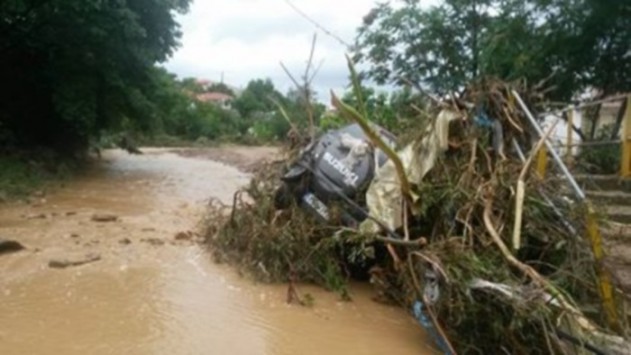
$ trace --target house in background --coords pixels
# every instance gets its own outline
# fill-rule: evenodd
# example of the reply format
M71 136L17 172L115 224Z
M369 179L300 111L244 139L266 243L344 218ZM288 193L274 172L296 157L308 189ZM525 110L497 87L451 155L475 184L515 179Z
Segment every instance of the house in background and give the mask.
M196 99L196 101L211 104L226 110L232 109L232 103L235 98L234 95L238 95L238 91L233 87L222 82L215 82L210 80L197 78L193 83L198 87L194 90L191 89L185 90L188 95Z
M228 110L232 108L232 102L235 98L232 96L224 93L218 92L205 92L196 95L196 99L201 102L213 104L224 109Z

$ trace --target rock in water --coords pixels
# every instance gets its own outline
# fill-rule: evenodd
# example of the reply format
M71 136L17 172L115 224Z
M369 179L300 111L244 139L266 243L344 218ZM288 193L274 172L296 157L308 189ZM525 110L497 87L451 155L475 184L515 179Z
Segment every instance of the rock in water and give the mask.
M151 245L156 246L161 246L165 244L165 241L161 239L157 238L148 238L146 239L141 239L141 242L145 242Z
M174 239L178 241L190 241L193 237L193 233L189 231L185 232L180 232L175 235Z
M118 216L111 214L101 213L97 213L92 216L92 221L101 222L113 222L118 220Z
M30 214L25 216L25 218L29 220L36 219L46 219L47 217L48 216L44 213L33 213L35 214Z
M101 259L101 256L98 254L87 254L82 258L73 260L69 259L56 259L50 260L48 264L50 268L64 268L83 265L97 261Z
M25 247L17 241L9 240L4 239L0 238L0 255L2 254L6 254L16 252L25 249Z
M121 139L118 145L122 149L126 150L128 153L133 154L142 154L142 153L137 147L135 142L129 135L125 134Z

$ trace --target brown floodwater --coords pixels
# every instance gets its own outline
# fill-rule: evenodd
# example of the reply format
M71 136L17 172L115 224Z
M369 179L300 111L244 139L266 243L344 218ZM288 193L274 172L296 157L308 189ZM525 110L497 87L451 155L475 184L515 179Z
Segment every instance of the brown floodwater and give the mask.
M302 285L298 291L312 294L316 302L312 308L285 304L287 285L264 285L239 277L230 267L214 264L207 252L193 242L175 240L174 236L180 232L196 231L206 201L212 196L228 203L234 191L248 181L248 175L222 163L196 158L184 158L166 150L154 149L138 157L112 150L105 153L103 161L64 186L34 201L0 206L0 237L15 239L28 247L26 251L0 256L0 354L370 354L435 354L423 331L404 310L375 303L368 285L352 284L353 302L342 302L336 295L312 286ZM101 260L80 266L63 269L50 268L47 263L54 259L79 260L89 254L99 254ZM116 214L116 222L95 222L90 219L96 213Z

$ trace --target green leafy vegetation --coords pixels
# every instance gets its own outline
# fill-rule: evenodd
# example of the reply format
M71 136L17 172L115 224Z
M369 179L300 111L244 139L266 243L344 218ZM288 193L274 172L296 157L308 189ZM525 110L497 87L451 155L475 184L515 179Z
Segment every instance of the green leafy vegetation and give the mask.
M19 154L15 153L0 155L0 203L7 199L23 197L27 195L34 190L44 188L49 183L62 181L73 173L79 165L77 161L71 161L61 157L49 150L41 150L36 152L23 153Z
M245 142L265 142L285 139L292 128L302 128L308 123L307 103L313 107L315 124L322 130L339 125L339 117L332 111L322 118L326 108L300 87L283 95L269 79L254 79L240 92L223 83L199 84L195 78L179 79L158 66L176 50L181 33L174 15L188 11L189 0L100 1L94 0L6 0L0 6L0 77L5 88L0 98L0 147L42 147L69 154L84 150L102 137L120 132L133 132L148 141L173 135L171 141L234 140ZM446 0L437 5L423 8L418 0L379 4L367 15L358 31L354 57L367 68L362 76L378 83L403 84L403 88L380 94L365 85L363 98L369 119L395 132L407 132L408 118L425 105L421 97L412 93L412 88L423 88L439 94L461 90L470 80L493 75L505 79L524 79L534 84L546 79L551 90L547 94L550 99L567 99L587 88L599 89L603 95L631 88L631 66L628 61L631 10L626 2L586 0ZM194 96L209 92L233 96L232 104L226 107L196 100ZM344 102L355 105L352 95L345 95Z
M248 134L264 140L282 139L290 127L270 98L278 99L292 113L297 103L279 93L269 80L253 80L239 96L228 85L221 83L202 85L192 78L180 80L159 66L177 47L180 34L174 15L188 11L189 0L96 1L60 0L7 0L0 5L0 78L5 89L0 97L0 147L23 148L45 147L69 155L85 151L91 143L100 141L101 137L123 132L149 137L165 135L191 141L201 138L212 140L227 137L242 139ZM207 92L219 93L235 97L232 108L196 97Z
M3 161L2 189L20 192L43 178L29 168L27 162L18 162L26 156L36 155L43 151L59 154L61 160L71 160L84 156L91 146L96 148L116 146L122 137L133 137L136 141L148 144L178 145L189 142L206 145L214 141L267 142L284 138L291 126L271 99L278 100L297 124L304 120L304 114L296 109L303 103L280 94L269 80L253 80L241 94L224 83L201 84L194 78L179 79L159 66L176 50L181 33L174 16L188 11L190 0L148 0L126 1L76 0L7 0L0 3L0 76L3 89L0 98L0 157ZM234 98L232 105L199 99L204 93L220 93Z
M614 174L618 173L620 169L621 149L621 144L612 141L613 144L588 146L581 147L577 160L579 168L589 173L604 174ZM608 125L601 128L596 135L595 141L608 141L614 128L612 125Z
M274 206L275 191L281 175L282 164L277 163L260 169L247 187L235 195L233 210L217 201L212 201L205 221L207 242L211 245L214 258L218 262L227 262L238 266L242 272L260 281L269 282L299 281L316 283L347 298L348 294L347 285L349 260L342 257L340 252L344 246L353 247L348 242L340 238L329 238L334 231L330 226L319 224L308 214L296 206L280 216ZM248 198L254 198L255 204L248 202Z
M407 0L379 4L365 17L357 36L355 59L367 65L366 76L381 84L386 83L403 84L407 81L442 94L461 91L472 79L493 76L506 80L524 79L533 84L543 81L553 89L546 94L550 98L567 100L588 88L601 90L603 95L631 90L631 62L628 58L631 33L631 6L625 1L575 0L445 0L436 5L427 7L421 1Z
M542 97L549 102L569 102L587 94L596 99L631 91L631 41L631 6L628 2L588 0L446 0L428 7L423 2L413 0L380 3L366 15L358 32L354 49L354 60L363 65L362 77L377 83L414 88L438 97L460 94L469 82L491 77L512 81L522 81L539 88L545 88ZM618 171L620 146L615 145L591 145L581 148L579 167L586 172L612 174ZM599 128L601 105L596 105L582 110L588 127L574 129L582 141L597 142L617 139L622 124L624 106L620 109L614 127ZM400 117L411 117L393 102L387 108L396 114L394 119L386 112L374 113L369 91L365 94L370 118L397 132L407 132Z
M516 153L494 150L489 128L460 118L475 116L480 106L501 126L505 147L513 139L527 147L529 121L519 108L509 114L511 90L515 90L536 109L542 104L536 91L494 80L486 80L469 85L466 96L430 105L424 114L416 113L415 130L420 133L410 146L414 154L424 155L427 145L441 129L439 123L425 131L423 116L440 117L447 110L461 116L447 124L447 141L457 143L437 153L436 163L423 177L399 176L397 181L407 180L418 199L413 201L383 198L386 203L405 203L403 225L395 231L400 237L385 238L383 229L373 233L357 228L343 228L338 218L340 205L330 204L331 218L328 222L317 221L294 200L281 209L274 208L275 192L283 191L280 178L298 151L287 150L287 161L261 166L248 187L236 193L231 207L215 201L210 204L206 222L206 239L216 260L234 265L243 273L263 282L289 282L288 301L307 304L292 286L297 282L312 282L339 293L343 300L351 296L346 284L352 276L369 277L380 299L415 310L421 305L428 320L420 324L438 333L445 353L526 353L565 354L573 345L557 335L563 332L576 341L604 349L628 348L622 299L617 296L609 303L601 292L604 280L590 245L577 236L586 235L585 206L559 193L562 182L555 178L539 179L534 169L524 170L527 193L522 206L524 219L517 224L515 201L515 185L524 166ZM354 121L365 122L371 113L369 96L356 81L353 99L357 109L339 101L335 104L343 113L358 116ZM308 175L299 183L309 187L310 180L322 178ZM519 226L520 242L514 240L514 224ZM458 102L473 102L470 108L458 108ZM324 116L327 124L337 124L335 117ZM422 162L412 159L406 168Z
M0 186L2 186L2 190L0 190L0 196L7 198L13 196L23 195L32 189L40 185L42 178L32 170L35 170L21 159L5 157L0 160Z
M154 82L147 92L152 105L150 111L154 118L154 124L146 129L136 129L132 126L124 127L132 131L136 130L143 143L158 145L163 142L168 145L189 145L194 142L220 142L227 141L258 144L274 142L285 139L292 126L303 127L308 123L300 96L295 91L291 91L285 96L277 90L270 79L257 79L250 81L243 91L237 95L233 89L222 83L203 85L193 78L179 79L162 69L155 69ZM232 99L225 105L215 102L207 102L203 100L204 94L214 94L219 93L229 95ZM317 118L324 112L324 105L312 101Z
M0 5L0 76L5 89L0 97L2 127L12 135L12 143L19 147L43 146L68 154L86 149L92 136L98 135L101 131L132 127L147 131L155 122L156 118L148 91L156 76L155 65L167 59L176 47L180 33L174 15L188 10L189 0L148 0L126 1L74 0L7 0Z

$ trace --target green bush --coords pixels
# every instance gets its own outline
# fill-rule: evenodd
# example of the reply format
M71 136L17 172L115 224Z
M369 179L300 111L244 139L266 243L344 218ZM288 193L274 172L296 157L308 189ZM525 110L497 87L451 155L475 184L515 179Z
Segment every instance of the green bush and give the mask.
M338 115L332 114L325 114L320 120L319 125L320 129L324 131L339 128L347 124L347 123L348 122Z
M597 174L614 174L619 171L621 155L621 148L620 144L610 144L604 145L586 146L582 147L577 160L578 160L579 168L588 173ZM608 125L601 128L597 134L596 141L603 141L608 140L613 129L613 125Z
M78 161L64 158L50 150L40 149L36 151L19 153L17 152L0 154L0 202L5 198L20 197L28 194L36 189L40 188L47 183L61 180L68 177L78 166Z

